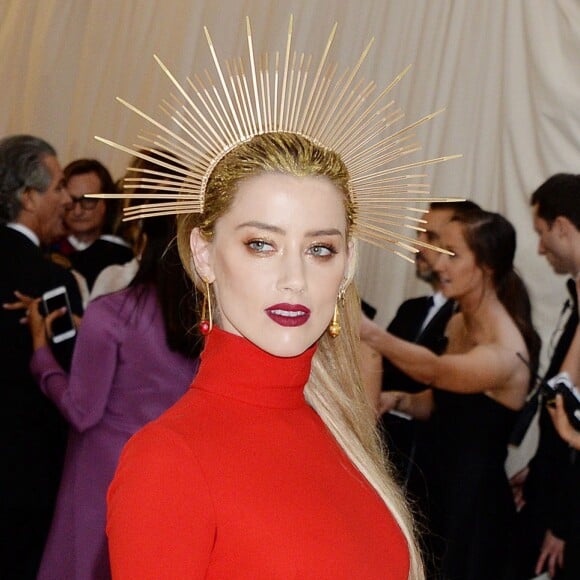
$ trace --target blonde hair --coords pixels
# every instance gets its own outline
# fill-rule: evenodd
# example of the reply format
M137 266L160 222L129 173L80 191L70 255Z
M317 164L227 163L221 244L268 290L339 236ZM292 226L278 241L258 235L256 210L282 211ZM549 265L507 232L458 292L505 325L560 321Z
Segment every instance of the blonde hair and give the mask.
M359 365L343 364L359 351L360 302L353 280L355 259L352 261L343 299L339 301L339 314L342 330L339 336L333 339L326 333L321 337L313 362L310 377L305 389L305 398L322 420L354 465L376 491L390 510L406 538L411 558L410 579L417 580L424 578L423 568L409 511L398 487L395 483L376 429L374 413L367 399L360 375ZM189 242L191 231L198 226L205 239L212 240L214 224L231 206L239 181L265 172L278 172L299 176L325 176L343 193L349 237L356 209L350 193L348 171L338 154L324 148L297 134L278 132L258 135L227 153L216 166L207 184L202 214L186 214L178 217L178 248L185 268L199 287L200 281L193 264Z

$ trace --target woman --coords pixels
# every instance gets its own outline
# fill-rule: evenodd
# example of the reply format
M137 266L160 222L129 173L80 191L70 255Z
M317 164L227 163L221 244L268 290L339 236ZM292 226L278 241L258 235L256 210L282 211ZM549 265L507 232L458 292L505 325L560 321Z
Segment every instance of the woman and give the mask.
M353 216L347 169L338 155L299 135L281 132L258 135L234 148L219 161L206 184L203 213L187 213L178 220L178 243L184 268L206 294L208 315L202 323L208 332L199 372L190 391L169 411L135 435L126 446L108 496L108 533L113 577L126 578L417 578L423 577L405 506L385 468L356 364L344 365L356 350L360 305L352 279L354 269ZM334 339L326 332L335 312L332 334L337 335L339 317L342 329Z
M38 576L39 580L56 578L101 579L110 577L105 529L106 491L112 479L121 449L129 437L141 427L157 417L186 391L196 371L198 363L199 337L190 331L195 324L194 311L188 303L192 293L192 285L185 280L175 245L167 249L174 235L174 219L156 218L146 222L143 229L147 241L137 274L127 289L95 300L88 307L79 329L70 374L62 370L48 348L44 322L36 308L28 309L35 350L31 362L31 370L42 390L56 405L71 425L65 462L55 514ZM49 314L48 325L55 318Z
M429 493L433 536L444 544L440 547L442 578L459 580L510 578L509 545L511 525L515 510L504 467L509 435L518 411L523 406L531 381L530 370L517 356L524 356L535 369L540 343L531 323L529 298L523 283L512 267L517 239L512 225L499 214L476 210L459 218L455 218L443 229L441 243L453 255L441 255L435 265L444 295L457 301L458 311L450 320L446 329L448 343L445 353L439 356L425 348L402 340L382 330L368 320L363 321L361 338L411 377L433 387L418 394L391 392L382 394L385 409L394 409L418 418L430 419L432 453L425 477Z

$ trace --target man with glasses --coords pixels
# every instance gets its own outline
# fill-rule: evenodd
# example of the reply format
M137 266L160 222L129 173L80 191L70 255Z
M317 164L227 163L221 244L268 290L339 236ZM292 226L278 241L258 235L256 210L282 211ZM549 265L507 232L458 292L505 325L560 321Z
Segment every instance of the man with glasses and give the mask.
M113 264L122 264L133 259L133 252L121 239L113 235L120 217L120 208L116 200L109 200L86 198L87 194L116 192L116 187L109 172L99 161L92 159L79 159L68 164L64 169L66 185L72 199L66 206L65 221L69 234L52 248L57 255L53 259L71 267L85 278L90 291L98 274L106 267Z
M59 483L66 442L67 424L57 409L41 392L29 371L32 344L29 330L23 320L29 299L21 300L15 291L34 298L59 286L66 286L73 312L81 314L80 295L74 278L68 271L46 259L43 249L64 234L65 206L71 201L54 148L43 140L27 135L17 135L0 139L0 305L0 344L0 423L2 430L0 443L0 578L34 579L50 524ZM72 340L55 345L54 351L62 362L72 349Z

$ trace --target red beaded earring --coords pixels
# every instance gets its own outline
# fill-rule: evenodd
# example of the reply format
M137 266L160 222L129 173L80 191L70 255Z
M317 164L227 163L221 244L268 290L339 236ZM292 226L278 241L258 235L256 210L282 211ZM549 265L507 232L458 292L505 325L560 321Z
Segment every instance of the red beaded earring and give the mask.
M205 336L209 334L213 327L211 300L210 288L209 283L204 277L205 290L200 323L199 325L200 333Z

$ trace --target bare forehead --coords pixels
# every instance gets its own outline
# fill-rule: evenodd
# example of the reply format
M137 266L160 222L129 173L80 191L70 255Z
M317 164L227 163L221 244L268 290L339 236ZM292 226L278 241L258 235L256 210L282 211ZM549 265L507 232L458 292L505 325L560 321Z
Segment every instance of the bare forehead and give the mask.
M459 244L466 243L465 238L463 224L459 221L452 221L450 220L443 224L440 233L440 238L442 243L447 244L452 244L456 245Z
M82 194L89 193L98 193L101 188L101 180L95 172L88 172L86 173L76 174L69 177L67 184L68 189L76 193Z
M425 229L426 229L437 234L441 234L441 231L446 224L450 221L453 215L453 211L449 209L439 209L435 208L426 213L424 217L426 221L424 225Z
M297 233L308 231L323 231L333 229L346 234L347 224L346 211L342 192L329 180L310 176L300 177L283 174L260 174L240 182L231 205L224 215L216 221L216 230L226 228L238 228L240 224L253 223L265 224L281 231Z

